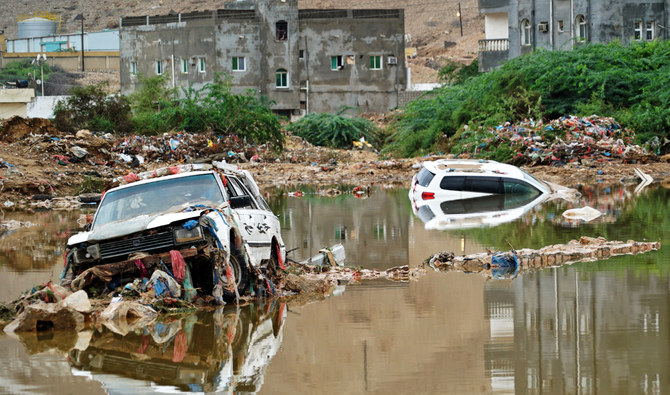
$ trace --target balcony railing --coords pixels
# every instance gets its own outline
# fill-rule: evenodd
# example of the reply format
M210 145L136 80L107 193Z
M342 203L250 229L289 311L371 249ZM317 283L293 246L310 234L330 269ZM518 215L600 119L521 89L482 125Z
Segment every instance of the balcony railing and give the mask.
M479 43L479 52L500 52L509 50L509 39L487 39L483 40L479 40L478 45Z

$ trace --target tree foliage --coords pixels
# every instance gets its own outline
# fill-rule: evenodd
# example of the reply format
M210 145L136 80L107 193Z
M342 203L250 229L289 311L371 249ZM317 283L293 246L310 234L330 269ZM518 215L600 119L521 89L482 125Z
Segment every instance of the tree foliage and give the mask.
M217 75L214 82L205 84L200 90L190 87L182 89L181 96L177 90L167 88L163 77L143 78L141 88L131 97L134 116L133 120L136 132L144 134L156 134L176 130L182 130L194 133L209 131L224 135L233 134L251 143L269 143L278 148L283 147L283 137L278 117L271 110L271 102L263 97L258 98L252 90L244 94L232 93L229 81Z
M28 80L30 74L35 78L41 78L41 71L39 65L33 65L30 60L24 60L20 61L15 61L7 63L0 71L0 81L5 81ZM48 79L52 71L48 63L43 64L44 81Z
M70 91L70 96L65 100L57 103L54 111L55 117L54 122L56 127L65 132L73 133L80 129L88 129L96 131L127 133L132 130L130 107L128 99L124 96L117 94L108 94L108 82L83 87L75 86Z

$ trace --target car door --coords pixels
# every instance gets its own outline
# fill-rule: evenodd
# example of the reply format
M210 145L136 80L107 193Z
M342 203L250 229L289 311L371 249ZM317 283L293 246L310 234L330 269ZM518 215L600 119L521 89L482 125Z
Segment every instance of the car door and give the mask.
M273 232L275 229L272 225L271 221L277 219L269 211L265 210L263 205L257 199L236 176L227 176L226 188L231 200L243 196L248 196L247 204L243 206L234 208L238 215L240 231L244 239L252 251L250 251L257 263L262 259L269 259Z

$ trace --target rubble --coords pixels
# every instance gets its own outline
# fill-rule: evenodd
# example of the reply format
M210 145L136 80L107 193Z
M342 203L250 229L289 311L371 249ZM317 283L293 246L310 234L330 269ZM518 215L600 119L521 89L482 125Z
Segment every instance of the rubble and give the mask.
M549 245L538 250L528 249L523 249L510 252L518 259L518 268L523 271L558 266L580 262L588 262L606 259L614 256L640 254L660 249L660 242L608 241L602 237L596 238L583 236L578 240L573 240L565 244ZM496 268L493 258L496 254L482 253L455 257L449 254L441 253L434 255L426 260L423 264L444 271L459 271L480 273L488 277L495 277L491 274Z

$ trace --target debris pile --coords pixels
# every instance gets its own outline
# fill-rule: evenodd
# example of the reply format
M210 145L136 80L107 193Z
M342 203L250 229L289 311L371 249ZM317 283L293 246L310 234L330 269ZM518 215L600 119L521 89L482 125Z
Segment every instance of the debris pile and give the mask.
M521 164L558 166L576 162L586 165L602 162L609 162L615 159L622 160L626 163L646 162L652 160L654 156L638 145L634 145L635 133L628 129L623 128L612 118L593 115L583 118L567 116L553 120L546 125L541 122L525 121L518 124L505 123L489 130L486 137L464 144L463 150L476 154L481 151L487 151L501 146L510 147L514 155L514 163Z
M660 250L660 242L638 242L630 240L626 242L616 241L608 241L602 237L595 238L583 236L578 240L573 240L565 244L549 245L538 250L524 249L507 252L507 254L513 254L517 264L517 268L521 270L541 269L547 267L558 266L580 262L588 262L607 259L612 256L637 254ZM499 268L495 259L498 254L482 253L455 257L449 253L439 253L427 259L423 264L444 271L457 271L481 273L489 277L495 277L495 270Z

